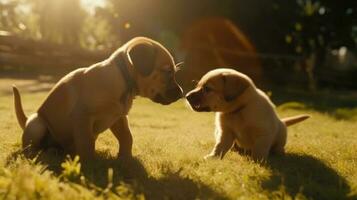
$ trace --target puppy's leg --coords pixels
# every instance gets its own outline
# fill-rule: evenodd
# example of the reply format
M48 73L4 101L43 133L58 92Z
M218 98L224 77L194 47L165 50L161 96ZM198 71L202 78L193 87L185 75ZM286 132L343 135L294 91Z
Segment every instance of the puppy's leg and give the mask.
M252 158L256 161L262 161L266 160L269 154L272 143L272 138L269 134L268 136L261 136L257 138L256 139L252 149Z
M112 125L111 130L117 139L119 143L119 157L131 157L132 155L132 145L133 141L130 129L129 128L128 120L126 116L120 118Z
M285 153L285 149L284 148L286 144L287 136L287 129L285 125L281 125L281 127L277 135L276 141L275 142L272 148L272 153L279 154L283 154Z
M220 130L216 129L215 136L216 134L216 143L214 148L210 154L204 157L207 159L213 157L218 157L222 160L224 156L231 147L232 147L234 140L233 134L229 131L225 130Z
M24 151L27 156L30 156L30 153L33 153L41 149L42 145L41 142L47 133L48 135L48 130L45 123L42 118L37 115L38 114L33 114L28 118L27 123L22 136L22 147L23 147L25 151Z
M240 147L238 142L239 141L235 140L233 146L232 145L231 151L239 153L241 155L247 155L249 154L250 156L250 151L246 149Z
M75 154L79 155L81 160L88 160L93 158L94 157L95 149L95 137L93 133L93 124L92 120L81 115L80 117L76 117L76 122L74 126L74 134L73 136L75 148Z

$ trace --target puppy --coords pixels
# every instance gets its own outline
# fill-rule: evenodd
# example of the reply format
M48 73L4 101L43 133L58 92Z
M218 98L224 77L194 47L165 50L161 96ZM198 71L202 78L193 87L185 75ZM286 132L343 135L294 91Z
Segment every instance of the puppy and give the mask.
M13 89L16 115L18 122L23 130L22 145L34 152L46 147L57 146L63 148L67 153L80 155L81 159L89 159L93 157L95 150L95 144L98 134L108 129L113 133L119 142L119 156L131 157L132 143L132 137L128 123L128 114L135 96L147 97L154 102L166 105L173 103L183 96L182 90L175 80L175 72L176 68L173 58L167 49L157 42L145 37L138 37L131 40L115 51L108 59L86 68L80 68L63 77L54 87L36 113L27 118L23 110L19 92L14 85Z
M309 118L307 114L283 119L279 119L275 111L275 106L264 92L256 88L251 79L245 75L232 69L223 69L211 70L201 78L196 88L188 93L186 97L192 109L198 112L211 111L216 112L216 143L214 148L210 154L204 158L215 157L219 157L222 159L226 153L232 146L235 143L238 148L245 152L249 152L254 160L265 160L270 152L279 153L284 153L284 148L287 138L287 126L291 125Z

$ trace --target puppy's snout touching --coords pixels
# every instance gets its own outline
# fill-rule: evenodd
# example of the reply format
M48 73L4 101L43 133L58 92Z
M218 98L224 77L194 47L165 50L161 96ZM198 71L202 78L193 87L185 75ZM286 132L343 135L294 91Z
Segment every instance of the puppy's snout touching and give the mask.
M183 97L183 90L180 88L182 87L176 86L174 87L173 87L167 90L165 95L170 99L178 100L179 99Z
M198 92L191 92L187 94L186 97L187 101L192 105L194 105L199 104L201 96L200 98L200 96Z

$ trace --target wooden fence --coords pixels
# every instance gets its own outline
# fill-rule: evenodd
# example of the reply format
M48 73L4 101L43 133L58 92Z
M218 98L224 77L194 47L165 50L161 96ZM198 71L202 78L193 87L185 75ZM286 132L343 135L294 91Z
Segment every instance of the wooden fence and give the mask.
M107 58L110 52L106 51L91 51L76 47L63 45L54 44L49 42L23 38L4 31L0 31L0 65L4 66L23 67L32 67L59 70L76 68L86 66Z

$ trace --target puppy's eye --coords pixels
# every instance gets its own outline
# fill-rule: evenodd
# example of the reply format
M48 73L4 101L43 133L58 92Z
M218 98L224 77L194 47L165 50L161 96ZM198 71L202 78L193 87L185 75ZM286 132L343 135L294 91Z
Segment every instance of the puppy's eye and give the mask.
M202 91L205 93L211 92L212 90L212 88L205 86L203 86Z

